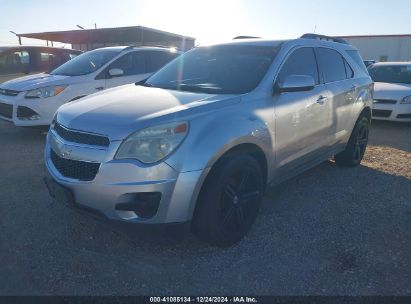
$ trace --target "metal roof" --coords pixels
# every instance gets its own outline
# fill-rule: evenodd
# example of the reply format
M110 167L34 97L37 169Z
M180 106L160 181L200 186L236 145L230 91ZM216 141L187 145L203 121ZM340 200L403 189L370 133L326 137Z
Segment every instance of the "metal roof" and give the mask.
M92 29L78 30L62 31L35 33L17 34L17 36L21 37L45 40L72 44L91 43L111 43L140 41L145 42L168 41L196 40L194 38L180 35L141 26L133 26L131 27L124 27L108 28Z

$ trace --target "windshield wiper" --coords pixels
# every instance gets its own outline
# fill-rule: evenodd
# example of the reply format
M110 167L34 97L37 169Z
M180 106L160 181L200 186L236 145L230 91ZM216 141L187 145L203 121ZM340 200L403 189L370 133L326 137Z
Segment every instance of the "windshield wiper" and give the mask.
M135 83L135 85L140 86L151 87L155 87L151 84L146 82L148 78L144 79Z
M217 88L209 86L204 86L200 84L199 85L189 84L183 84L181 83L176 86L177 91L178 90L185 91L209 93L214 92L220 88Z

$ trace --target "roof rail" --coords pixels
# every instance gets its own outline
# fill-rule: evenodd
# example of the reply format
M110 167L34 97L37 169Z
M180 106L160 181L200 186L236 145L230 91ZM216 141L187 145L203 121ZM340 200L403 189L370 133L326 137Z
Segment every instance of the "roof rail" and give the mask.
M233 40L242 39L258 39L262 37L248 36L236 36L238 37L234 37Z
M138 46L134 45L130 45L121 50L121 52L135 48L140 47L156 47L160 48L175 49L178 51L182 51L181 50L179 47L173 46L157 45L142 45Z
M137 46L131 45L129 46L128 46L121 50L121 52L135 48Z
M345 40L340 38L338 38L322 35L310 33L308 33L303 35L299 38L311 39L322 40L334 42L346 44L350 44Z

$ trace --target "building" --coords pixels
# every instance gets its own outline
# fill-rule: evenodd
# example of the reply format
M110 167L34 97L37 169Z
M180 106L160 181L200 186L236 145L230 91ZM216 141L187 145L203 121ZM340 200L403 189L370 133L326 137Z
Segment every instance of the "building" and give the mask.
M343 38L351 44L358 48L364 60L387 61L411 61L411 34L409 35L383 35L361 36L342 36L337 38Z
M71 44L72 48L85 51L108 46L128 45L143 46L165 46L176 47L182 50L187 50L192 48L195 42L195 38L180 35L141 26L108 28L76 30L50 32L17 34L21 45L22 38L29 38L47 41L47 45L57 42Z

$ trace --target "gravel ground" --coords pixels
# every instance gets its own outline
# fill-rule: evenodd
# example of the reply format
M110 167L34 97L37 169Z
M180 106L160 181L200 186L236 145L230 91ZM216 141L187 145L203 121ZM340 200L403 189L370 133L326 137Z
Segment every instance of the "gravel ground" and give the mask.
M218 294L289 295L411 295L411 124L373 122L369 144L363 165L353 169L340 168L330 161L270 190L266 196L258 219L252 230L240 244L228 249L211 248L198 241L191 235L179 242L152 232L124 231L56 203L50 198L42 181L43 173L42 155L45 136L43 131L38 129L16 128L5 122L0 123L0 295L150 295L167 294L214 295Z

